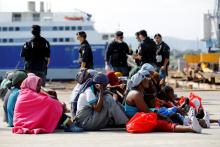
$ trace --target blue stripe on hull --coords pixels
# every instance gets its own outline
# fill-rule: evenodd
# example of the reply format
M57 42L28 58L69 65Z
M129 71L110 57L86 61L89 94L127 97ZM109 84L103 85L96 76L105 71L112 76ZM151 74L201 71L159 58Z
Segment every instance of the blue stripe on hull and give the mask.
M65 68L79 68L78 59L79 55L78 51L79 47L78 45L51 45L51 61L49 69L50 68L56 68L60 69ZM23 46L0 46L0 69L13 69L17 67L17 68L21 69L24 67L24 63L23 59L20 58L20 54L22 47ZM106 44L92 44L93 53L94 61L94 67L97 68L103 68L104 66L104 56L105 52Z

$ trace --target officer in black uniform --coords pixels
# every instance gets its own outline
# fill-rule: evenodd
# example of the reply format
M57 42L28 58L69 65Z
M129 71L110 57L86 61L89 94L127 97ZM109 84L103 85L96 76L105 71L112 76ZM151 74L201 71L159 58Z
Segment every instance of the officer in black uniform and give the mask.
M50 62L50 45L48 41L40 35L41 29L42 28L38 25L34 25L33 24L32 29L33 38L29 41L24 44L21 54L21 57L24 58L25 62L25 71L30 72L28 73L33 73L37 76L39 76L42 80L42 86L45 86L46 77L47 73L47 69Z
M169 59L170 53L170 48L162 39L162 38L161 34L155 34L154 38L156 43L157 49L156 56L157 64L156 62L157 68L158 73L160 71L165 71L166 77L168 74Z
M139 48L140 48L138 53L137 54L133 56L135 60L139 60L140 62L141 67L143 64L148 63L154 66L156 66L156 45L154 41L152 40L154 39L152 39L147 36L147 32L145 30L141 30L139 33L139 38L141 41L140 46L139 44Z
M127 61L127 55L131 55L132 53L132 51L130 51L128 45L123 40L123 32L119 31L117 31L115 35L115 40L111 42L108 46L106 50L106 60L105 58L106 64L111 66L115 72L120 72L124 75L122 76L128 76L129 72L129 69Z
M89 69L93 69L93 55L92 50L90 45L86 39L87 35L84 31L80 31L82 32L79 32L75 35L77 35L77 41L78 39L81 45L79 51L79 61L80 67L81 69L85 68Z

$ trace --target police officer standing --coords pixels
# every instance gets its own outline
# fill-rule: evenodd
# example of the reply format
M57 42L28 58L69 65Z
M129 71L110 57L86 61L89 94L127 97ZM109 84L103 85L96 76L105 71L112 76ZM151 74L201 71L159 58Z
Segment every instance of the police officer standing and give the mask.
M154 41L150 38L147 36L147 32L145 30L141 30L139 33L139 38L141 41L139 48L140 48L138 53L132 57L135 58L133 59L140 60L140 62L141 66L146 63L153 64L151 65L156 66L156 45Z
M24 58L25 62L25 70L28 72L33 73L38 76L42 79L42 86L45 86L46 77L47 73L47 69L50 62L50 45L48 41L40 35L41 29L42 28L38 25L33 25L32 28L32 32L33 38L29 41L24 44L21 54L21 57Z
M129 72L129 69L127 61L127 55L133 54L132 53L132 51L130 51L128 45L123 40L123 32L119 31L117 31L115 35L115 39L108 45L106 52L106 58L105 60L107 65L111 66L115 72L120 72L124 75L122 76L128 76Z
M164 79L168 74L168 67L169 63L170 49L168 45L162 40L162 38L161 34L155 34L154 38L157 46L156 58L157 62L156 65L157 63L157 70L158 72L165 71Z
M87 35L84 31L80 31L82 32L78 32L77 35L76 33L77 39L80 43L81 45L79 51L79 61L80 67L81 69L85 68L89 69L93 69L93 55L92 50L90 45L86 39Z

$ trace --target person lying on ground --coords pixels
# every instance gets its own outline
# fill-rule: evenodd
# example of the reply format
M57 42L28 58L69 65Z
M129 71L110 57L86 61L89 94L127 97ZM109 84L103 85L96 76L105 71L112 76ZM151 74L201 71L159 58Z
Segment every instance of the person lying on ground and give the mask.
M132 78L132 85L133 89L130 91L129 92L126 98L125 109L126 114L131 117L138 112L146 112L144 113L152 112L150 109L150 103L149 97L146 97L145 99L145 90L146 90L151 86L151 82L149 77L146 77L144 73L142 72L137 72ZM158 123L154 131L165 132L186 132L201 133L201 127L199 124L199 123L195 117L191 117L191 124L190 126L186 126L178 125L173 123L166 117L162 115L158 114Z
M210 128L210 123L218 123L219 127L220 125L220 119L210 119L210 116L208 112L203 106L202 103L202 98L195 94L191 92L189 95L189 98L182 96L180 100L179 99L180 104L183 103L184 100L189 99L189 105L191 106L190 109L189 115L195 115L198 120L200 124L203 128Z

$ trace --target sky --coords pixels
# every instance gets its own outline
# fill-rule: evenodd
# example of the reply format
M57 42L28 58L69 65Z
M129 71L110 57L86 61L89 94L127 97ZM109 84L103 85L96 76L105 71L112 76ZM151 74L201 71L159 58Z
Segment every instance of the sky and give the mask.
M122 30L126 36L134 36L135 32L142 29L146 29L149 35L153 35L156 33L160 33L164 36L174 37L184 39L191 39L195 40L203 38L203 14L208 12L208 9L211 13L214 8L214 4L215 0L45 0L44 2L51 6L51 10L57 12L70 12L75 10L75 8L85 11L92 14L93 18L92 18L95 22L95 28L100 32L105 32L112 33L118 30ZM0 11L27 11L27 0L0 0ZM35 0L37 3L37 9L39 9L39 0Z

